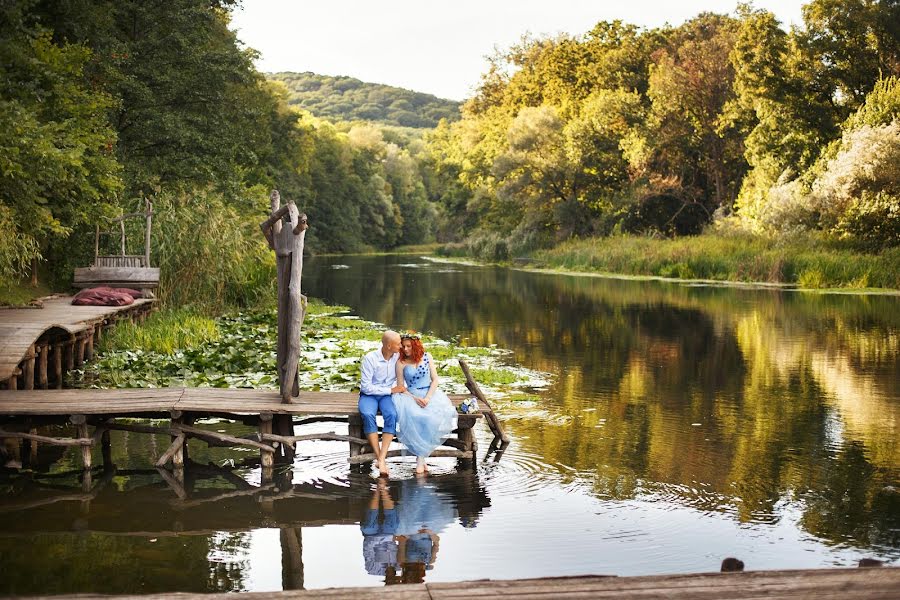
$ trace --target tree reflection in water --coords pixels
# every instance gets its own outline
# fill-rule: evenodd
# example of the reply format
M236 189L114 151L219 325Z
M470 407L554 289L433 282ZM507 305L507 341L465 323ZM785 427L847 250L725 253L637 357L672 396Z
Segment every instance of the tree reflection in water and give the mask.
M835 544L898 547L900 460L900 302L896 296L825 294L532 273L502 268L433 263L416 257L322 257L309 262L304 273L306 289L330 302L348 305L360 316L397 327L420 329L477 346L493 344L513 350L515 363L553 375L553 386L537 393L537 406L524 411L517 402L498 403L515 439L514 451L540 457L545 465L567 465L553 476L590 486L597 498L659 500L733 515L741 523L776 523L782 516L781 506L792 503L803 511L800 527ZM349 266L345 269L329 268L335 261Z
M350 474L347 481L330 484L292 484L292 470L285 470L274 484L260 487L212 465L190 461L185 471L184 498L179 498L155 469L113 469L96 480L92 490L83 492L77 472L33 473L5 478L7 493L0 497L4 526L0 539L0 562L5 566L0 591L4 594L65 593L110 593L183 591L202 592L249 590L253 532L277 527L281 549L282 589L304 589L302 529L327 525L355 525L362 522L373 498L384 497L397 507L396 536L406 536L398 565L411 577L423 557L423 543L409 540L426 530L436 535L457 518L462 525L472 527L490 501L474 470L434 476L424 481L393 481L375 486L370 477ZM429 561L433 563L438 551L435 542Z

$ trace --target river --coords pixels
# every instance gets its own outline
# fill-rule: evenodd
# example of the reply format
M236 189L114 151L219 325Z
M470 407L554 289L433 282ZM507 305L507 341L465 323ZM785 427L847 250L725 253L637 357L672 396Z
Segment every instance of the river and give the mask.
M65 453L51 468L60 481L4 475L0 535L1 593L278 590L401 582L601 574L630 575L714 571L727 555L742 559L748 570L853 566L861 557L900 561L900 297L832 294L539 273L402 256L316 257L305 264L304 292L349 307L358 316L399 328L426 331L463 345L496 346L510 351L504 361L544 374L547 383L518 398L498 399L496 407L513 442L502 455L480 460L474 470L459 469L451 459L435 460L432 477L416 481L408 461L393 464L394 477L380 487L369 475L350 473L343 442L301 443L300 456L272 494L258 494L259 468L238 469L239 478L215 466L253 455L191 445L192 458L210 467L188 476L189 497L177 499L157 472L145 468L167 443L149 436L115 435L113 451L120 470L97 493L83 494L64 483L78 459ZM482 456L492 439L486 427L478 431Z

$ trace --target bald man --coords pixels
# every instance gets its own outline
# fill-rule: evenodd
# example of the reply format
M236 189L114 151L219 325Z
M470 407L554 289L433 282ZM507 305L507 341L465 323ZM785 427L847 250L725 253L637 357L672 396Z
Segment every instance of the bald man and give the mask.
M359 409L363 423L363 430L376 456L376 464L381 475L388 475L386 459L390 445L396 433L397 414L392 398L392 394L406 391L405 386L396 381L396 364L398 360L401 343L400 335L394 331L388 330L382 335L382 347L366 354L362 359ZM379 410L384 418L383 436L380 443L375 416Z

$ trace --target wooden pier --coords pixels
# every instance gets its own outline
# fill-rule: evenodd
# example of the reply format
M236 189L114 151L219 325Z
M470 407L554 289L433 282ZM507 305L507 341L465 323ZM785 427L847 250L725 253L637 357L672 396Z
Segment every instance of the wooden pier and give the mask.
M249 447L259 450L264 479L270 479L272 467L278 458L290 460L294 456L297 442L311 440L344 441L350 443L349 462L355 465L374 461L374 455L368 452L369 445L362 432L362 421L358 411L358 394L349 392L303 392L291 403L283 403L280 392L272 390L201 388L155 388L151 389L103 389L0 391L0 439L27 440L31 442L80 447L83 469L92 469L92 447L101 443L106 457L109 445L109 431L116 430L172 436L172 444L155 462L160 468L171 462L176 471L184 467L186 439L195 438L212 445ZM488 423L493 427L494 416L488 406L476 414L459 414L456 437L451 437L432 453L432 457L450 457L472 462L476 457L477 447L473 427L477 420L489 415ZM289 435L272 433L274 419L287 420L291 434L294 426L318 422L348 422L348 434L320 433ZM223 418L256 427L258 432L250 436L236 437L193 426L195 421L209 418ZM37 426L71 424L72 437L54 437L36 434ZM170 421L164 425L151 425L117 421L124 418L162 419ZM452 395L450 399L456 403L468 396ZM388 457L401 455L403 450L390 450Z
M44 300L41 308L0 308L0 385L9 390L22 390L62 388L65 374L92 358L95 345L105 330L122 320L143 321L152 308L155 299L139 299L129 306L76 306L71 304L72 296L61 296Z
M399 600L441 600L472 599L535 600L549 598L556 600L574 600L614 598L624 600L667 599L671 600L770 599L794 600L804 598L852 600L892 600L900 597L900 568L868 568L765 571L737 573L708 573L634 577L586 576L511 580L487 580L450 583L431 583L396 585L388 588L338 588L295 591L246 593L240 597L254 600L263 598L277 600L324 598L335 599L368 599L380 595ZM233 593L193 594L184 593L109 596L105 595L80 594L76 596L41 596L58 600L126 600L158 600L174 598L181 600L222 600L233 597Z

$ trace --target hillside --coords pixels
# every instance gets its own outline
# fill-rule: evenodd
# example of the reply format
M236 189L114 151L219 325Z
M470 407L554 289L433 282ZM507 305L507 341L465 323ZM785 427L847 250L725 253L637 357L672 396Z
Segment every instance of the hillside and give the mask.
M386 85L363 82L354 78L325 76L312 73L281 72L267 75L269 79L283 82L290 91L289 104L300 107L319 117L337 120L364 120L405 127L424 128L434 127L443 118L454 121L459 119L459 102L439 98L435 96Z

